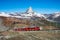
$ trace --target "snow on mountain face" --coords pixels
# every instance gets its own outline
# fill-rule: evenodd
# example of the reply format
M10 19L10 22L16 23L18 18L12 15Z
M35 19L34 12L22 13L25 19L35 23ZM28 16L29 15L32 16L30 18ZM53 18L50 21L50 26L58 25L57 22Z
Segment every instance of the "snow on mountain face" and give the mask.
M53 18L56 18L60 16L60 13L55 13L54 15L53 13Z
M10 15L4 12L0 12L0 16L9 17L10 17Z
M25 12L28 13L33 13L32 7L29 7L27 11Z
M51 14L47 19L52 20L58 22L60 22L60 13L53 13L55 14Z
M45 14L37 13L32 10L32 7L29 7L26 12L22 13L18 12L0 12L0 16L9 17L21 18L25 18L38 17L43 18L55 21L60 21L60 12L52 14Z
M34 15L41 18L48 18L46 16L40 13L35 13Z
M22 15L29 17L35 16L34 15L34 10L33 12L32 7L29 7L25 13Z
M32 7L28 7L30 8L28 9L27 10L25 13L21 14L21 16L28 17L33 17L34 16L39 17L43 18L41 17L45 17L43 14L37 13L32 10Z
M43 14L47 19L49 17L53 14Z
M55 13L53 14L52 14L48 17L53 18L58 18L60 15L60 13Z
M41 17L42 19L42 17L46 18L43 14L37 13L36 15L37 17Z
M10 12L9 15L16 16L18 16L21 15L17 12Z
M24 17L29 18L34 16L38 17L42 17L41 18L43 17L46 18L43 14L37 13L32 10L32 7L29 7L26 12L22 13L16 12L11 12L7 13L3 12L0 13L0 16L8 17L12 17L21 18L26 18Z
M27 16L34 17L32 16L41 17L42 19L42 17L46 18L45 17L43 14L37 13L32 10L32 7L29 7L29 8L24 15Z

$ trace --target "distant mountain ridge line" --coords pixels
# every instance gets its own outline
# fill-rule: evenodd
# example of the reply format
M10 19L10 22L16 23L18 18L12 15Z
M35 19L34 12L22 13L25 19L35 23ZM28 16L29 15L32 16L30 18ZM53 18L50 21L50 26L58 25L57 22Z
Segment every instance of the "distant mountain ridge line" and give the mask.
M52 14L45 14L37 13L32 10L32 7L29 7L26 12L21 12L23 13L17 12L0 12L0 16L9 17L22 18L30 18L35 16L36 17L45 18L47 20L48 18L48 22L50 19L52 23L52 21L60 22L60 12L56 12Z

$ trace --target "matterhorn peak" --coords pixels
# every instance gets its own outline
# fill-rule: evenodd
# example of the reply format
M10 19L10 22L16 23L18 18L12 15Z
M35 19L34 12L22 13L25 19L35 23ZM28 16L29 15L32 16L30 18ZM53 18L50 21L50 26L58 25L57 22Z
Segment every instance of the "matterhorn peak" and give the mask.
M32 7L31 6L27 9L26 13L33 13Z

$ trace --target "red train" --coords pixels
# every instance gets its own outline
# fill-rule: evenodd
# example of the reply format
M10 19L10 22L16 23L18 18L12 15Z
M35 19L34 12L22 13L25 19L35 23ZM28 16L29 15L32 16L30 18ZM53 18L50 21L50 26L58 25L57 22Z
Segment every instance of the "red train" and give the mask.
M31 28L28 27L24 28L15 28L14 31L39 31L40 29L40 27L33 27Z

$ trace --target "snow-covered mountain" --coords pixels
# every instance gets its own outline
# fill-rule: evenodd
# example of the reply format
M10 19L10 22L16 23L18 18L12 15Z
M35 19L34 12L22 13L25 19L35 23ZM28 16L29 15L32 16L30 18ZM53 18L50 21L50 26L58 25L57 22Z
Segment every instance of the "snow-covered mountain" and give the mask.
M32 7L29 7L26 12L22 13L18 12L8 12L10 13L6 12L8 13L2 12L0 12L0 16L8 17L12 17L21 18L26 18L35 17L33 16L38 17L44 18L42 17L46 18L43 14L37 13L32 10Z
M47 19L49 17L53 14L43 14Z
M25 13L21 14L21 16L30 17L36 16L37 17L45 17L45 16L39 13L34 12L30 6Z
M10 15L4 12L0 12L0 16L9 17L10 17Z
M54 14L53 13L53 18L56 18L60 16L60 13L58 12Z
M60 22L60 12L56 12L58 13L54 13L50 15L47 19L55 21Z
M48 19L46 20L56 21L60 22L60 12L58 12L51 14L44 14L38 13L33 11L32 7L29 7L26 12L20 13L22 12L0 12L0 16L9 17L22 18L29 18L29 19L33 17L34 19L34 17L43 18Z

